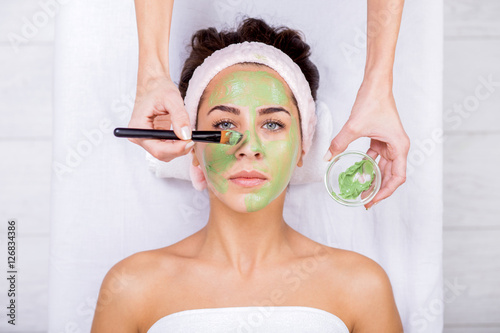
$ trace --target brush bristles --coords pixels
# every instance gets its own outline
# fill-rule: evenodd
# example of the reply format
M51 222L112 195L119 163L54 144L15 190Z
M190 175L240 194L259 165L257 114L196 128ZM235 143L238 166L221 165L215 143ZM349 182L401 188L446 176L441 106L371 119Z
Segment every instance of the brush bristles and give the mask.
M221 131L221 136L220 143L223 144L235 145L240 142L242 135L239 133L234 131L224 130L226 131Z
M221 131L221 136L220 143L223 144L229 144L230 139L232 135L232 133L228 131Z

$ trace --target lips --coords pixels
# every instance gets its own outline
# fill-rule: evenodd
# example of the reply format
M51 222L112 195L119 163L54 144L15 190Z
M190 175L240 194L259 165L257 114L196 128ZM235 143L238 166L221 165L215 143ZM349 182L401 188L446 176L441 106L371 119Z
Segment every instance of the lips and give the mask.
M258 186L264 183L268 180L267 176L259 172L254 170L250 171L243 170L230 176L229 180L238 185L244 187L251 187Z

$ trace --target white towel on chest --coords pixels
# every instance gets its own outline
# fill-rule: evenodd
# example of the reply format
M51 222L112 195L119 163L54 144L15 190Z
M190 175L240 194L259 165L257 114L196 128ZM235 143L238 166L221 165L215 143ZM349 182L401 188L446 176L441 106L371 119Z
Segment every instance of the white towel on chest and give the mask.
M348 329L341 319L329 312L316 308L297 306L267 306L265 307L238 307L216 308L187 310L171 314L162 318L152 325L147 333L163 333L167 332L178 333L192 333L196 332L211 333L242 333L246 332L263 333L349 333Z

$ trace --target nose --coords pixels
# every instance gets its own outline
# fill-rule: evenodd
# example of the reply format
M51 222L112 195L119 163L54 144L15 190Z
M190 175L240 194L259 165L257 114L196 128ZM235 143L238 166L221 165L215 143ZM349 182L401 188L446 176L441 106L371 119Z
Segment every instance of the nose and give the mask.
M247 130L243 135L241 142L237 146L237 150L235 151L235 155L238 159L247 158L252 158L259 159L263 158L264 153L263 150L262 142L258 135L257 135L256 131Z

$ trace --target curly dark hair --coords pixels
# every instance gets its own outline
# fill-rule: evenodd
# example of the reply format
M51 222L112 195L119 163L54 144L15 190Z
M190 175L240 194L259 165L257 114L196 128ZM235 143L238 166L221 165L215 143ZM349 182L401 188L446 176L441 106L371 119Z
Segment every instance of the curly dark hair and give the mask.
M214 52L227 46L233 44L245 42L261 42L275 47L279 49L289 56L301 69L310 86L313 99L316 100L316 96L319 83L319 73L316 67L310 60L310 46L304 40L301 32L283 26L279 27L272 27L262 20L254 18L246 18L240 24L235 31L218 31L212 27L205 29L198 30L192 37L191 44L191 52L184 64L181 75L179 84L179 88L182 98L185 97L189 82L196 68L202 64L204 60Z

